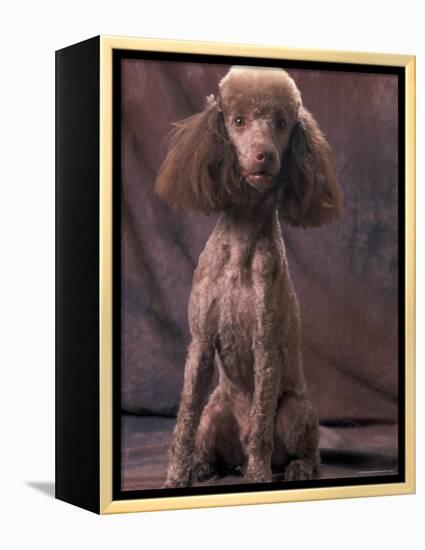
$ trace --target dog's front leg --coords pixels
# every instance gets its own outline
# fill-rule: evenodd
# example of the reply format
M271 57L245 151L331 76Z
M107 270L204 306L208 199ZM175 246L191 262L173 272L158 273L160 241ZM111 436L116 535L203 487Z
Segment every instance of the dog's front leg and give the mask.
M167 477L164 487L185 487L190 485L192 473L192 457L194 448L196 432L200 420L200 416L210 387L214 366L214 350L212 345L193 338L188 350L185 368L183 389L175 427L170 448L170 460L167 473Z
M276 330L277 318L276 320L275 289L273 283L274 256L267 247L263 248L259 242L257 252L253 261L253 287L255 298L255 307L256 321L253 336L254 374L254 387L250 418L250 426L249 439L247 447L247 465L245 474L248 479L255 482L262 482L271 481L272 474L271 467L271 459L273 448L274 419L277 407L282 359L277 346Z
M255 362L255 383L252 407L251 406L250 424L251 428L247 450L248 458L245 476L253 482L264 482L271 481L271 459L273 448L273 441L274 419L276 410L279 385L277 375L279 371L278 360L278 354L271 349L266 349L262 343L256 345L254 350Z

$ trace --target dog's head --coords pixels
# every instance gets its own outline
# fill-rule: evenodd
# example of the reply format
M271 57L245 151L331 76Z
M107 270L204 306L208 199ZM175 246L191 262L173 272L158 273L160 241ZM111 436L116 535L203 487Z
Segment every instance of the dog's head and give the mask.
M264 192L275 189L279 191L280 208L284 218L293 225L316 226L337 219L341 209L341 195L337 182L330 148L312 116L303 107L300 93L294 81L283 69L233 67L220 82L218 98L210 95L204 111L176 124L171 139L170 148L159 173L156 185L157 193L172 206L193 208L208 212L225 210L233 206L258 202Z

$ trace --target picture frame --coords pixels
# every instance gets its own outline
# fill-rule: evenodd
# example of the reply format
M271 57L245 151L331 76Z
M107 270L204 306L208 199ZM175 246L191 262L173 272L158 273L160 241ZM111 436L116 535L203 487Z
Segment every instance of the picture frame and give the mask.
M415 491L415 56L408 55L292 49L279 47L99 36L56 52L56 498L100 514L142 511L405 494ZM218 88L206 89L226 73L219 66L277 67L305 77L305 90L322 75L369 75L370 79L393 78L395 94L386 108L394 124L385 128L398 154L395 160L385 137L378 145L387 155L384 159L392 168L397 188L383 198L383 226L392 228L381 246L391 248L391 273L378 289L394 307L382 313L364 301L353 332L366 330L362 323L375 315L379 325L385 319L397 329L396 358L391 347L391 381L380 382L372 366L372 358L382 362L381 350L392 334L387 329L380 343L370 349L358 348L365 356L370 386L377 385L359 406L369 402L375 391L391 403L391 413L385 412L381 425L391 424L397 458L382 457L382 447L373 449L381 457L371 473L367 461L359 466L359 447L351 454L352 466L361 470L355 475L333 473L330 477L303 481L260 483L236 482L163 489L164 478L143 486L143 473L130 479L124 475L129 465L125 425L121 413L124 404L136 423L139 414L165 416L175 415L175 396L180 394L185 360L172 363L178 377L171 380L172 405L157 409L133 397L131 405L122 387L132 383L137 393L142 375L129 377L125 349L138 338L140 348L148 345L149 333L145 327L126 337L133 318L127 318L122 298L127 299L126 275L129 261L123 238L126 214L121 205L137 169L127 163L148 154L155 158L155 173L145 178L150 192L136 205L141 205L139 232L154 231L161 223L154 216L168 207L158 204L148 212L148 201L159 201L152 191L157 170L165 154L164 131L203 102L207 94L216 94ZM140 139L135 145L125 133L128 120L136 120L139 103L137 83L151 81L141 122ZM176 223L187 223L186 243L194 233L201 242L206 234L201 223L202 214L185 222L183 210L173 215ZM194 101L176 113L173 88L164 90L165 84L177 82ZM176 73L183 64L197 69L173 79L153 74L164 63ZM350 420L349 429L369 425L381 409L374 409L372 414ZM165 327L157 330L156 354L168 345ZM378 256L369 287L375 292L372 282L383 278ZM302 308L303 338L309 334L309 313ZM163 110L160 138L149 138ZM388 81L380 84L384 102L390 97ZM173 269L175 264L167 263L170 248L162 248L166 269ZM325 95L341 88L326 86L316 89ZM186 333L178 339L179 350L188 345ZM376 256L380 241L374 240L370 254ZM150 65L139 74L136 63ZM376 441L389 441L378 430ZM338 465L338 452L327 455ZM178 300L179 311L187 303L187 298ZM185 274L184 284L190 283L192 275ZM341 295L354 292L348 285ZM134 201L136 187L127 197ZM368 154L360 146L361 160ZM156 455L148 456L152 462L160 460ZM344 163L351 162L348 150ZM358 143L371 138L363 135ZM141 440L139 454L145 451ZM370 118L381 116L372 111ZM187 327L187 318L179 321ZM298 293L302 304L302 288ZM162 81L162 88L153 85Z

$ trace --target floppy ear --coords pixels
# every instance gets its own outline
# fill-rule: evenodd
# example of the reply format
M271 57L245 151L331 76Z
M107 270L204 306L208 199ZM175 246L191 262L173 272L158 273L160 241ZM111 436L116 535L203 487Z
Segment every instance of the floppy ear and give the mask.
M230 205L230 193L233 181L240 179L238 172L235 153L228 139L224 121L214 96L209 96L205 110L175 124L171 134L171 138L168 152L158 174L155 189L159 196L171 206L201 210L207 213L224 209Z
M301 106L299 113L299 118L293 129L291 137L282 162L283 190L281 206L281 210L284 220L295 226L318 226L338 219L342 210L342 198L340 189L336 179L334 164L330 147L325 138L311 114Z

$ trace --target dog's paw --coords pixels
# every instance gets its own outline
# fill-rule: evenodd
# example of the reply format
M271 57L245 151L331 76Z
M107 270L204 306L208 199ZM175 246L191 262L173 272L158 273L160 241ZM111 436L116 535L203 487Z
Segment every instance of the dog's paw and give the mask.
M217 474L217 468L212 464L205 462L201 462L194 465L193 470L192 476L194 481L198 482L202 482L207 480L213 477Z
M192 484L192 479L191 470L187 469L183 471L176 471L170 468L168 471L166 480L162 488L181 488L188 487Z
M286 468L285 473L285 481L309 480L313 478L313 469L312 465L308 462L301 459L297 459L290 462Z
M187 479L182 478L180 479L170 478L168 477L162 487L163 488L165 489L170 488L181 488L188 487L191 485L191 481Z
M249 481L253 483L257 483L270 482L272 479L272 475L271 464L267 465L262 462L253 460L248 462L244 477Z

